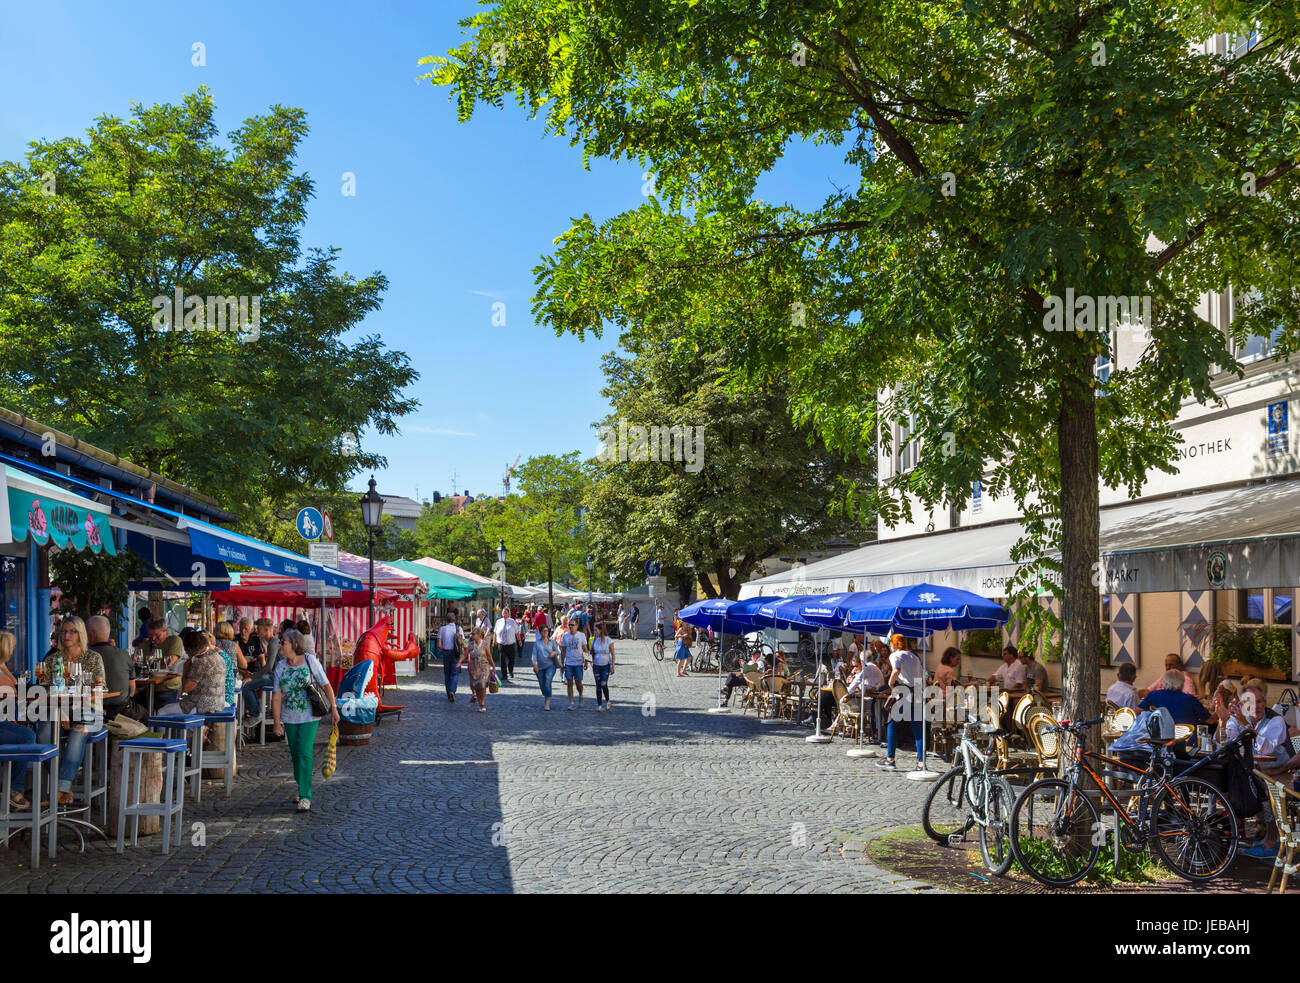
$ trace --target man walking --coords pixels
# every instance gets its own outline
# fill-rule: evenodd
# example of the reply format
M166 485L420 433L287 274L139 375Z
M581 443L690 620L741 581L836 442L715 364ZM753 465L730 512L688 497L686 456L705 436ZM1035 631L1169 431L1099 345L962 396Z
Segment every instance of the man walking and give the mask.
M444 616L443 623L437 633L437 647L443 668L445 692L449 703L454 703L459 673L457 646L459 629L449 614Z
M631 615L631 632L633 640L639 640L639 626L640 614L639 605L633 604Z
M509 608L504 608L497 620L494 630L500 656L499 661L502 682L513 679L515 666L515 656L516 640L518 632L518 623L513 619Z
M575 682L578 695L578 708L581 708L583 699L583 675L587 661L586 657L587 641L586 635L570 620L560 642L560 647L564 655L564 676L569 703L568 710L573 711L575 707L573 697Z

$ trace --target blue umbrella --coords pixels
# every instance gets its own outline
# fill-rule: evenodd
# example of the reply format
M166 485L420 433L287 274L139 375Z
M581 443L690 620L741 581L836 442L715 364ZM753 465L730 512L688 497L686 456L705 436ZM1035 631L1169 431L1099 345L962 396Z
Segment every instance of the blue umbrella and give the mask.
M799 608L799 616L802 620L833 629L844 628L843 616L839 609L843 603L852 599L868 600L876 595L872 592L843 592L807 599Z
M749 605L755 609L765 598L752 598L742 603L724 598L716 598L694 602L679 610L677 616L682 621L696 627L713 627L719 636L719 679L718 706L710 709L714 712L725 712L722 703L722 678L721 637L725 634L741 635L754 630L753 624L743 612L748 609L741 607L741 615L733 618L733 612L742 605Z
M755 620L778 630L792 630L808 632L818 631L826 626L808 620L802 617L801 610L805 604L815 599L814 595L790 597L784 600L771 599L759 608L755 616Z
M944 629L963 630L998 627L1010 618L1005 608L982 596L954 588L921 583L917 585L892 589L860 603L855 602L842 606L845 624L850 626L867 625L875 626L887 621L891 623L893 630L905 635L918 634L924 637L936 630ZM925 717L922 713L922 746L918 750L919 776L927 778L934 774L924 770Z

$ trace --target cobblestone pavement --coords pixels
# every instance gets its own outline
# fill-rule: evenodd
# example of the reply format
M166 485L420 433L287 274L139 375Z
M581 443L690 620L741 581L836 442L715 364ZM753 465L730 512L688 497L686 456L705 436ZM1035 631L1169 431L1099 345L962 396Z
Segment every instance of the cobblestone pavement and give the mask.
M705 713L716 698L716 676L675 677L672 661L654 662L647 642L619 642L620 665L610 681L615 711L596 714L589 671L585 708L570 713L557 675L552 712L545 712L530 668L489 700L486 715L472 711L464 672L457 703L447 704L438 667L402 684L387 700L408 705L402 719L381 725L371 746L340 749L338 771L328 782L317 777L311 814L295 814L289 760L282 744L246 750L233 794L226 799L219 783L206 783L202 804L185 803L186 841L165 858L157 836L120 856L100 842L80 854L65 836L57 859L31 872L23 842L0 854L0 891L11 892L772 892L900 892L928 890L927 885L875 867L863 856L862 841L892 828L917 825L926 785L845 756L846 744L807 745L808 730L785 723L761 724L752 715ZM206 845L192 845L193 823L203 823Z

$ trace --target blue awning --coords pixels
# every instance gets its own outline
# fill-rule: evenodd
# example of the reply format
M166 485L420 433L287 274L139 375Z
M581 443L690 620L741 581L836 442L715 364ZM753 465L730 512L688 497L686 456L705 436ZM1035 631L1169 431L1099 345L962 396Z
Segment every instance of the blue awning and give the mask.
M194 554L229 563L240 564L264 571L307 580L321 581L344 590L362 590L366 588L362 582L339 571L314 562L300 555L193 518L180 516L176 529L188 533Z
M152 571L142 580L128 585L131 590L139 591L162 590L226 590L230 585L230 575L222 561L205 557L198 561L187 537L159 530L154 534L127 530L125 547L161 570L161 575Z

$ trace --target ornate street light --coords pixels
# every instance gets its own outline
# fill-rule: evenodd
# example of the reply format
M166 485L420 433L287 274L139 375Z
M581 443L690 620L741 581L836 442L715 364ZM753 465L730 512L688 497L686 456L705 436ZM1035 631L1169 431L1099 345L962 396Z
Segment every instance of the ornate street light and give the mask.
M369 491L361 497L360 502L363 514L363 522L368 534L369 562L369 585L368 606L369 627L373 628L375 623L374 614L374 536L380 526L384 503L382 496L376 490L376 482L373 475L369 481Z
M500 589L501 593L501 607L503 611L505 607L506 561L508 554L503 539L501 539L497 550L501 583Z

